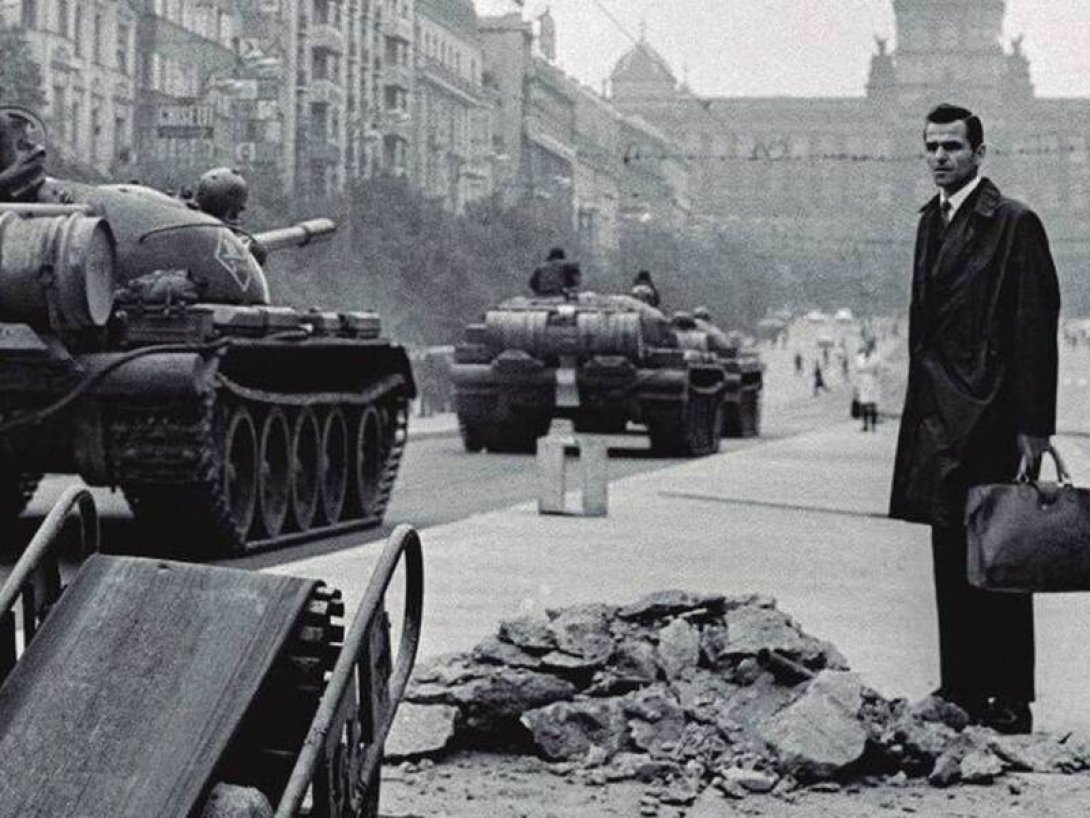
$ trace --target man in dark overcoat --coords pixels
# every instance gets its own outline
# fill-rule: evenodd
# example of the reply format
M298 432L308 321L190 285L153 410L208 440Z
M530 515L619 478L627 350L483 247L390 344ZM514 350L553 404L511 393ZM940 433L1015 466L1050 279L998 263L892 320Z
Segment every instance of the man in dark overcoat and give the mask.
M1039 217L1025 205L1002 195L994 183L978 173L986 152L980 119L964 108L942 104L927 114L924 135L926 161L940 192L922 208L916 240L909 328L910 370L893 477L890 516L931 526L940 649L941 685L936 694L963 707L972 719L1010 733L1032 730L1030 703L1034 698L1034 644L1032 596L982 591L969 585L966 578L966 536L963 515L969 485L1010 482L1021 469L1034 474L1055 430L1059 290L1047 237Z

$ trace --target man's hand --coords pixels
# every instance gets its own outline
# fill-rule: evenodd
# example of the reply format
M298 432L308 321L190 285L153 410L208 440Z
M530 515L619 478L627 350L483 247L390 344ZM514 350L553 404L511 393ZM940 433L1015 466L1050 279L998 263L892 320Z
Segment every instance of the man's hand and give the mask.
M1019 432L1016 437L1019 451L1021 455L1021 461L1018 474L1016 479L1037 479L1043 454L1050 449L1050 436L1034 436Z

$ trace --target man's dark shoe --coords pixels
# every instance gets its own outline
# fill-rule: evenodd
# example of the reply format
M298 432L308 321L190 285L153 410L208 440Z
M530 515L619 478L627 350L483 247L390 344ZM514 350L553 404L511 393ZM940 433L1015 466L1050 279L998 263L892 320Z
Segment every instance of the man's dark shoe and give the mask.
M1005 700L996 698L989 706L982 723L998 732L1006 734L1028 734L1032 732L1032 713L1029 703L1023 701Z

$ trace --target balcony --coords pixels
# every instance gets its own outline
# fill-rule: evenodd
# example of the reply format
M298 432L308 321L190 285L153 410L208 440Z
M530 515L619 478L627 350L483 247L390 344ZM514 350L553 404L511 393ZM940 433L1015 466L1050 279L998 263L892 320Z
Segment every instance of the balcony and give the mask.
M307 90L307 100L310 102L321 102L328 103L332 105L339 105L343 103L344 97L344 91L333 80L321 78L312 78Z
M421 68L420 77L459 99L467 105L477 105L481 103L481 89L436 59L429 57L421 61Z
M336 143L323 139L320 137L309 137L304 148L304 153L308 159L333 164L339 164L341 160L341 147Z
M315 22L310 31L310 45L315 48L323 48L333 53L340 54L344 53L345 45L345 39L343 33L331 24Z
M392 136L407 141L411 141L413 126L411 116L404 110L391 110L382 112L379 119L379 127L384 136Z
M413 71L411 67L392 64L393 63L385 63L381 73L381 80L384 85L398 87L407 90L411 90L413 86Z

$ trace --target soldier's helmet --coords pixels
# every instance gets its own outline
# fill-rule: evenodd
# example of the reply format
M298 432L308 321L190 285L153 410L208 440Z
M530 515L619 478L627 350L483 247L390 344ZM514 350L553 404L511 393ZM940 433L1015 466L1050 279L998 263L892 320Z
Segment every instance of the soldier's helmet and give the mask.
M196 201L201 210L215 217L228 221L237 219L246 206L248 198L248 186L245 180L237 170L221 166L205 172L199 179L196 194Z

